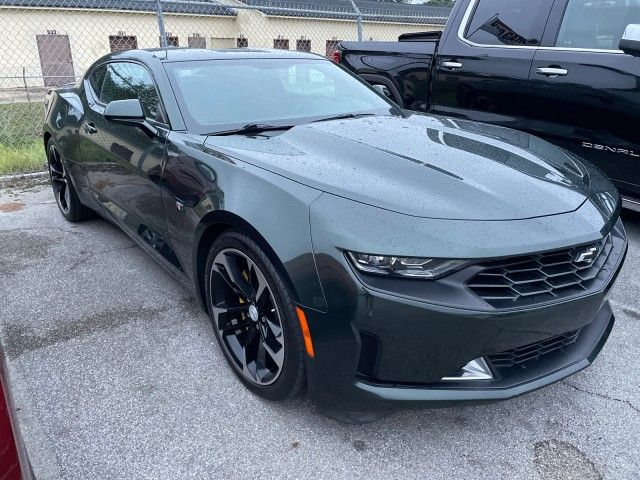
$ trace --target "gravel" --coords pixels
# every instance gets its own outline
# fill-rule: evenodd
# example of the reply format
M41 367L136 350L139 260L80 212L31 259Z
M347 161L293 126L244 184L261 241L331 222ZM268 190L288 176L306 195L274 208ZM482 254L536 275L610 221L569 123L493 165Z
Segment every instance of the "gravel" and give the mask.
M630 241L629 257L611 296L618 323L594 366L560 383L511 401L485 406L401 412L375 423L361 426L344 425L318 415L305 396L284 404L269 403L252 395L234 378L218 349L210 323L186 290L121 232L103 219L70 225L59 214L48 185L28 179L0 188L0 333L17 420L37 478L97 479L282 478L376 478L635 479L640 475L640 376L638 372L640 335L640 215L624 214Z

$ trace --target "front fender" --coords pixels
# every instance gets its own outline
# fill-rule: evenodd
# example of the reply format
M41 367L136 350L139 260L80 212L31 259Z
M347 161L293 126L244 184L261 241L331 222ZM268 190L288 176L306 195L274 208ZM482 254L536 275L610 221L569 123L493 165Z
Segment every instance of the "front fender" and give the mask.
M219 225L235 227L251 235L258 243L262 243L276 265L281 267L297 301L304 307L324 311L326 304L314 260L309 221L309 206L322 192L239 160L213 151L193 142L193 136L172 132L167 149L167 160L163 175L165 212L176 252L185 272L189 272L199 292L202 258L201 246L206 234Z

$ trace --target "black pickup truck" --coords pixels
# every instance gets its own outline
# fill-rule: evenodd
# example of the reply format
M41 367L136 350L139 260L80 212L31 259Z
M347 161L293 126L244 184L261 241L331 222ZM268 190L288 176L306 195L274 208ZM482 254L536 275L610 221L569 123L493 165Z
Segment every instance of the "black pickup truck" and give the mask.
M397 42L342 42L333 58L380 89L405 108L490 123L525 131L546 139L593 162L612 178L625 198L625 206L640 211L640 57L640 0L458 0L443 31L402 35Z

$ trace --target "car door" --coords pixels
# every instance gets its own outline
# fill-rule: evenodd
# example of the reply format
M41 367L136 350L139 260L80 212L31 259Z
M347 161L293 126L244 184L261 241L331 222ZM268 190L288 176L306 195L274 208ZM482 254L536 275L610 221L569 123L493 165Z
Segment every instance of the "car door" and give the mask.
M84 87L91 90L87 98L92 97L85 115L85 120L80 130L82 151L87 179L98 200L123 227L136 234L156 251L164 249L167 230L162 200L161 186L162 170L165 159L165 142L169 129L164 117L158 91L151 74L145 66L132 62L112 62L96 67ZM103 115L105 107L110 101L139 98L150 128L107 120Z
M458 9L457 18L450 20L449 25L461 25L458 29L450 28L439 48L435 72L436 76L432 112L496 124L514 128L524 128L530 105L527 98L529 73L534 54L541 40L553 0L470 0L466 8Z
M640 124L640 58L625 54L618 49L620 38L628 25L640 23L640 0L562 0L554 7L555 13L549 23L545 37L548 46L536 51L531 72L531 79L534 90L531 131L593 162L611 177L624 194L640 198L640 136L637 129Z

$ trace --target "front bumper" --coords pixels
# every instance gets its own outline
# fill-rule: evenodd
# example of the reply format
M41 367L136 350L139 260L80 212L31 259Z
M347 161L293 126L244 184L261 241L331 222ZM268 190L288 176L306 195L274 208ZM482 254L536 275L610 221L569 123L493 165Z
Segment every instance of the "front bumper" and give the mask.
M342 256L321 255L316 258L329 308L328 314L309 310L307 316L314 343L315 357L307 362L309 392L321 409L328 411L364 412L410 407L439 407L462 403L484 403L511 398L551 384L590 365L605 343L614 324L614 319L607 295L623 263L627 245L622 227L618 226L618 236L610 265L605 270L601 289L561 301L517 309L477 308L476 297L457 280L445 278L444 282L456 283L462 291L460 298L474 296L474 301L444 305L413 295L404 295L381 288L382 284L363 279ZM512 366L498 366L491 363L492 357L568 333L579 332L574 342L532 360ZM493 374L493 380L441 381L443 377L451 376L469 362L480 357L487 359Z
M382 408L395 403L408 406L420 404L433 407L442 407L462 402L471 403L484 403L509 399L554 383L583 369L590 365L598 354L606 341L614 325L614 317L607 301L599 313L596 319L582 329L579 341L568 348L532 362L528 368L520 367L512 367L508 377L501 377L499 370L490 365L494 371L498 370L497 379L489 381L451 382L435 384L428 388L420 388L419 386L383 385L359 381L354 385L356 389L365 392L369 397L367 403Z
M603 293L583 299L547 308L496 317L466 311L440 312L428 307L408 304L371 294L364 295L362 309L355 314L354 322L344 326L332 321L332 328L327 328L327 315L314 311L307 312L315 348L315 358L309 360L308 369L309 393L321 408L343 411L363 411L418 407L442 407L457 403L484 403L511 398L538 389L575 373L591 364L605 343L614 324L614 318L608 301ZM449 375L473 359L531 343L580 328L578 340L566 349L548 355L524 367L518 366L505 371L492 367L495 379L484 381L440 382L441 377ZM365 355L366 344L363 340L363 331L377 336L382 346L375 356L376 378L367 377ZM393 329L385 327L391 320L394 325Z

